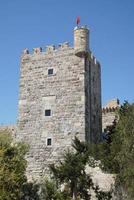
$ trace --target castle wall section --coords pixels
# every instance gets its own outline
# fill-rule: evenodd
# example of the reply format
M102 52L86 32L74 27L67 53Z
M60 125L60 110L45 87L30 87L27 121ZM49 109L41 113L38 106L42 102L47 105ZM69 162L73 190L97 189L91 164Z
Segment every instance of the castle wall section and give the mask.
M100 136L102 128L102 123L101 106L101 71L99 62L97 61L95 57L91 54L90 57L89 67L90 69L90 77L91 87L90 91L91 91L90 97L91 105L90 111L91 121L91 127L90 134L91 136L90 141L94 142L95 143L99 142L100 138Z
M107 127L112 125L114 121L118 119L118 112L117 112L120 107L120 103L118 99L113 99L111 100L107 103L105 107L102 108L102 131L104 131Z
M48 164L55 161L53 160L63 153L66 148L71 146L71 142L75 135L81 140L85 140L85 100L84 77L84 70L85 64L84 58L80 58L74 55L74 49L68 48L51 51L44 53L37 53L32 55L28 54L23 55L21 60L20 85L19 108L19 112L18 123L19 131L17 135L17 138L22 141L27 142L30 146L30 150L28 156L28 167L27 172L29 177L34 175L34 178L39 178L36 176L41 176L47 168L46 163ZM51 116L45 116L45 110L51 110ZM53 74L48 75L48 70L53 68ZM51 139L51 145L47 145L48 139Z
M117 115L115 111L114 109L114 111L104 112L103 110L102 115L102 131L103 131L109 126L113 125L114 120L118 119L117 118Z
M99 141L101 130L102 123L101 118L101 77L100 66L98 62L91 56L91 53L89 53L87 57L85 59L85 93L86 103L85 101L86 109L85 111L86 115L85 119L86 125L86 129L85 131L87 139L89 142L93 142L97 143Z

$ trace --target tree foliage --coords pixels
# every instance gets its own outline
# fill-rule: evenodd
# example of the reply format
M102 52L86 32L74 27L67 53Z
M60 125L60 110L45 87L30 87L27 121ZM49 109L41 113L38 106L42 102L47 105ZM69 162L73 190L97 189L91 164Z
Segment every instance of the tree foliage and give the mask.
M126 101L120 108L118 112L118 121L115 121L112 126L107 127L108 131L107 129L108 134L105 140L101 143L97 145L92 145L90 152L90 155L94 156L96 159L101 160L101 167L106 171L117 174L116 183L119 187L119 185L123 188L122 191L126 192L128 197L128 199L132 199L134 196L134 104L130 104Z
M25 145L23 144L13 144L12 138L11 138L10 134L5 132L1 132L0 135L0 199L3 200L19 200L22 194L22 189L23 185L26 181L25 171L26 169L26 159L25 161L24 156L26 153L27 149Z
M90 162L89 155L89 146L88 144L84 142L80 142L76 137L72 145L74 147L75 151L70 151L68 150L65 154L63 160L57 165L50 165L50 168L53 174L55 179L59 185L63 184L64 185L68 188L68 193L71 198L76 200L79 199L83 199L87 200L91 199L91 190L95 191L97 199L101 199L102 195L106 197L102 199L111 199L110 192L109 193L101 192L99 188L99 187L94 185L91 177L89 173L88 175L85 170L86 166Z
M22 194L20 200L40 200L40 191L39 193L40 189L40 184L32 182L27 182L23 184L22 190Z
M111 152L113 153L114 157L114 162L118 164L118 175L117 180L123 187L126 192L127 192L131 200L134 196L134 104L132 104L132 105L127 102L126 101L119 111L119 120L115 129L115 133L113 134L111 146Z
M69 196L67 190L66 192L66 188L64 191L61 191L58 187L58 186L54 180L51 180L46 178L41 185L41 190L40 199L43 200L71 200L71 198Z

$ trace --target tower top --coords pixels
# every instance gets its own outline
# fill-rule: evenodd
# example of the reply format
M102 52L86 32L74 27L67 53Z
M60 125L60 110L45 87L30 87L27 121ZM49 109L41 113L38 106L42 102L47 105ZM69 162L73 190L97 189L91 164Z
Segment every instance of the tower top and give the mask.
M76 26L74 29L74 45L75 53L76 55L82 57L80 56L84 56L88 51L89 53L89 28L88 30L87 26Z
M89 31L89 27L88 29L87 25L82 25L84 26L76 26L74 29L74 31L78 29L85 29Z

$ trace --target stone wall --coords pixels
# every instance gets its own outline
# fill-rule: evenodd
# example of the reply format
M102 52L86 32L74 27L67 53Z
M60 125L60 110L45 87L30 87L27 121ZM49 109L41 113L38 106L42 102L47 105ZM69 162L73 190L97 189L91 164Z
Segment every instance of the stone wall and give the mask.
M113 123L116 118L116 113L114 112L109 112L105 113L102 113L102 131L104 131L104 129L105 129L109 126L113 124Z
M118 99L112 99L114 100L110 100L102 109L102 131L108 127L106 126L109 126L113 124L114 120L118 118L117 114L116 110L117 111L120 106L119 101Z
M19 113L18 124L19 130L17 136L17 138L26 142L30 145L30 149L28 157L28 167L27 171L29 175L37 178L44 174L46 169L46 165L54 161L54 157L58 158L58 155L64 152L65 147L70 146L72 139L77 134L81 140L84 140L85 124L84 118L85 108L84 84L83 79L84 81L84 59L79 58L74 56L73 49L70 48L64 49L43 54L25 55L22 57L21 64L20 90L19 105ZM45 110L51 110L51 116L45 116ZM53 75L48 75L48 68L53 68ZM51 138L52 145L48 146L46 141Z
M91 177L95 186L99 186L100 190L105 191L103 192L107 192L111 191L111 193L114 189L114 187L116 175L107 173L104 173L100 168L100 167L96 165L96 167L92 168L93 167L86 166L86 172L88 175L89 173ZM99 198L96 198L95 193L94 191L91 191L91 200L96 200ZM114 193L112 199L112 200L116 200L115 199Z

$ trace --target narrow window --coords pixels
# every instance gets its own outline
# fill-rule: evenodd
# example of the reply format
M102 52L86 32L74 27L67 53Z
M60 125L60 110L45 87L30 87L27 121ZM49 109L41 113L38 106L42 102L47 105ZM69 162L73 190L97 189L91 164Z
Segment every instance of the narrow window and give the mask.
M45 110L45 116L51 116L51 111L52 110L49 109Z
M47 146L51 146L52 144L52 140L53 139L49 138L47 140Z
M48 70L48 75L52 75L53 73L53 68L49 69Z

